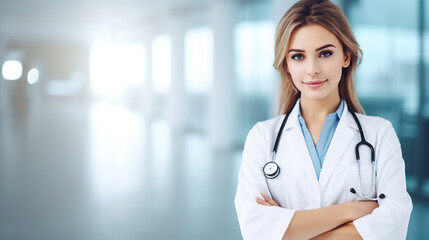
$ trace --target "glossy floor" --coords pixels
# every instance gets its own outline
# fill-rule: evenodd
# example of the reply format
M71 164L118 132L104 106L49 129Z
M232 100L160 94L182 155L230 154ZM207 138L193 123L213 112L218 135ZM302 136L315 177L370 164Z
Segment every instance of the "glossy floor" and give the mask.
M82 104L65 101L28 107L24 110L3 109L0 119L0 239L24 240L69 239L116 239L120 240L139 239L241 239L233 202L241 154L241 149L222 152L212 150L205 136L197 133L176 131L164 120L145 119L142 113L117 104L105 103ZM415 202L407 239L429 239L429 206Z

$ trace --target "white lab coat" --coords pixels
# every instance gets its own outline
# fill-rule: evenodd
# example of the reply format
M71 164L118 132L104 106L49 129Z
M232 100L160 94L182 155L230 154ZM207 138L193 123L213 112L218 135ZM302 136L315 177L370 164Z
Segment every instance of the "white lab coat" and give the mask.
M360 135L357 126L345 103L344 109L323 164L319 181L316 175L310 155L307 148L297 116L299 100L297 101L284 128L278 148L276 161L280 168L280 175L274 179L266 179L263 174L262 168L266 162L271 161L273 145L283 119L284 115L262 122L257 123L250 131L245 144L235 200L235 204L242 235L244 239L281 239L287 228L296 210L315 209L345 202L358 201L358 197L349 191L352 186L358 191L369 192L371 181L370 154L366 147L361 147L361 169L363 190L359 185L358 169L355 154L355 146L360 140ZM364 240L381 239L406 239L408 224L412 208L411 198L406 190L405 168L399 141L395 132L390 122L382 118L357 114L365 135L365 139L375 147L375 153L377 176L376 180L377 194L374 189L370 193L371 197L384 193L386 197L378 201L379 205L372 213L352 222ZM259 205L255 200L257 196L261 197L260 192L272 197L281 207Z

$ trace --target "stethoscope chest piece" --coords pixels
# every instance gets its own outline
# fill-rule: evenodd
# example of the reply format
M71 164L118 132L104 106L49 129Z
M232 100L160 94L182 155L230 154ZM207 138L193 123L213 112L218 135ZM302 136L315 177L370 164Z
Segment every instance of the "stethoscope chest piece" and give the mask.
M269 179L273 179L277 177L278 176L280 172L280 168L276 162L270 161L264 165L263 170L265 177Z
M360 159L359 148L362 146L366 146L370 149L371 153L371 164L372 170L371 185L371 189L367 195L361 192L357 192L355 188L350 188L350 193L357 195L360 199L369 200L374 200L383 199L387 196L385 194L381 193L378 197L374 198L369 197L369 193L376 188L376 172L374 164L375 162L375 151L373 146L365 140L364 133L361 125L356 115L353 111L350 111L358 127L361 137L361 141L356 145L355 150L356 160L358 163L359 179L359 183L362 187L361 181L360 170L360 164L359 166ZM290 110L286 115L281 125L279 130L273 147L272 156L272 160L268 162L263 166L263 170L264 176L268 179L273 179L277 177L280 172L280 168L276 162L276 155L280 138L281 136L287 120L292 110Z

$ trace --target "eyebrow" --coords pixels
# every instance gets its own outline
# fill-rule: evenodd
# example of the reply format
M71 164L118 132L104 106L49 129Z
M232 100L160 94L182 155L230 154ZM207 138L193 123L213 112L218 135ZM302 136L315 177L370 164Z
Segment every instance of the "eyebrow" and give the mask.
M337 48L333 45L331 44L328 44L324 45L320 47L315 50L316 52L329 47L332 47ZM296 52L305 52L304 50L296 49L290 49L288 52L288 53L293 51Z

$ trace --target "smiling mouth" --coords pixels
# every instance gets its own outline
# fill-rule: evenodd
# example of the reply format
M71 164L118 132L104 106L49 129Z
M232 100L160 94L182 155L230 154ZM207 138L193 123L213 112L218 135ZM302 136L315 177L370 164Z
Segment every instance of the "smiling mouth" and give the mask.
M311 88L316 88L321 87L324 83L328 81L327 78L326 80L316 81L303 82L305 85Z

